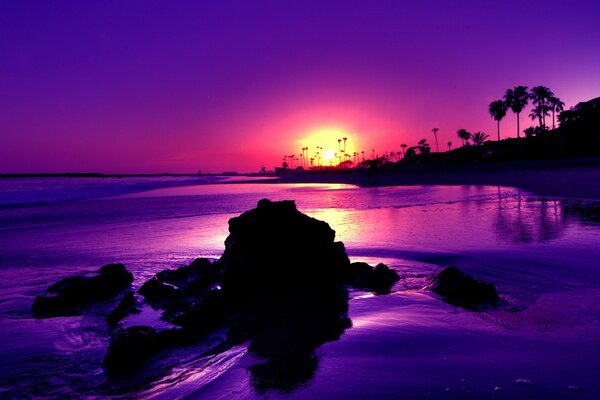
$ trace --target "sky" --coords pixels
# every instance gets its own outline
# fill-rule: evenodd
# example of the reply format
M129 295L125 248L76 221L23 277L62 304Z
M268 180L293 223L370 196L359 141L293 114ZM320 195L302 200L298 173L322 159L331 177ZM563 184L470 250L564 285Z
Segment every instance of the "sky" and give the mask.
M459 146L456 130L483 131L496 139L496 123L487 112L489 102L500 98L509 87L546 85L569 106L600 96L600 1L464 1L458 0L388 1L115 1L0 1L0 173L78 172L139 173L252 172L281 165L284 155L299 155L306 146L311 158L319 145L327 153L338 152L338 138L347 137L347 152L400 151L400 144L415 145L421 138L435 144L431 128L439 128L440 151L447 149L447 141ZM510 111L501 123L501 138L516 137L516 116ZM528 109L521 116L521 129L531 125Z

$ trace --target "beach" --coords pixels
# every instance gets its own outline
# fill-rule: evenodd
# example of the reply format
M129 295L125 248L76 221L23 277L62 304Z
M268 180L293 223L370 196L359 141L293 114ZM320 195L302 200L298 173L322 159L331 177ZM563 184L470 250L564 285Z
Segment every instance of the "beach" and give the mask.
M5 279L0 287L1 333L0 394L5 398L153 398L160 399L247 398L299 399L303 398L508 399L596 399L600 394L595 366L600 362L599 310L600 300L600 230L594 192L583 184L597 173L588 165L577 179L574 165L563 171L565 181L583 186L562 197L542 197L552 187L542 171L526 173L544 188L499 186L500 179L519 178L519 169L497 173L497 182L484 173L465 175L429 171L420 176L380 173L378 186L367 188L365 174L320 174L251 181L243 177L113 178L52 178L3 181L7 196L0 211L0 266ZM211 352L223 341L218 331L211 340L168 349L148 359L143 367L123 377L106 376L101 367L111 333L105 321L110 305L100 305L73 317L35 318L30 311L33 298L57 280L113 262L122 262L133 273L135 290L161 270L181 267L199 256L217 260L223 252L229 219L256 206L259 199L294 200L299 210L332 226L352 261L387 264L401 276L388 295L351 288L348 315L352 323L337 339L321 344L302 380L289 386L261 381L255 372L262 359L250 351L247 343ZM451 264L496 286L503 303L499 307L473 311L450 304L424 288L428 276ZM143 323L156 315L141 314L127 324Z
M470 163L446 165L416 165L403 167L393 170L382 170L369 180L368 172L355 170L341 171L311 172L283 175L278 178L279 182L298 183L314 182L319 183L345 183L363 186L401 186L424 185L488 185L520 188L528 192L547 197L586 199L600 200L600 158L588 158L584 159L540 160Z

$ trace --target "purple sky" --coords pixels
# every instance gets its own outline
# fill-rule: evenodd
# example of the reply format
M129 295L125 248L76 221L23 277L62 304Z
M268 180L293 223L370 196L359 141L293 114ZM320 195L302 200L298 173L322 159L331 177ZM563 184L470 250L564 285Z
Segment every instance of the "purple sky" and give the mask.
M402 142L412 146L422 137L433 143L432 127L439 127L440 144L459 143L456 130L484 131L496 138L496 125L487 112L487 105L514 85L546 85L569 106L600 96L600 1L335 1L255 1L16 1L0 2L0 173L81 171L88 172L218 172L226 170L253 171L281 163L283 155L298 154L304 145L337 149L336 136L346 135L353 150L398 151ZM516 116L510 112L502 122L502 137L516 137ZM522 129L531 124L526 111L522 116Z

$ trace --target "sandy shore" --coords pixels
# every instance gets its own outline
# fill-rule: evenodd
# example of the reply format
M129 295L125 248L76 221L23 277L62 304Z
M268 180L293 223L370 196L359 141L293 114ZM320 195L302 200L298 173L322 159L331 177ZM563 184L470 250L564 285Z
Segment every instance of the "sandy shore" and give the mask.
M380 171L375 178L369 179L366 171L313 172L285 175L268 181L274 183L344 183L362 186L401 186L424 185L485 185L515 187L543 197L552 197L600 200L600 158L581 159L525 161L494 163L478 163L451 165L416 165L393 171Z

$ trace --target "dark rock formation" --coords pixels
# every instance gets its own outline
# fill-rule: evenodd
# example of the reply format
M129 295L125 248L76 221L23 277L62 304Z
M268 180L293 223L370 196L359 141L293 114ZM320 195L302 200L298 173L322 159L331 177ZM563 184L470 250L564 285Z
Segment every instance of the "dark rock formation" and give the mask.
M467 307L471 307L486 304L496 305L499 299L496 289L494 285L474 278L455 267L450 266L431 276L428 280L426 288L446 298L448 302Z
M180 329L168 329L158 330L154 328L145 326L135 326L126 328L119 328L113 332L109 346L102 365L103 367L108 369L111 373L128 370L139 365L145 359L149 356L161 350L176 344L182 344L187 338L185 332Z
M390 292L392 285L400 279L399 275L393 270L384 264L380 263L374 268L368 264L363 262L356 262L351 264L343 270L342 278L344 283L353 286L364 289L371 290L379 294L386 294Z
M249 368L255 388L259 391L270 388L287 390L310 379L319 363L314 351L325 342L337 340L352 323L348 317L348 294L345 284L385 294L399 278L395 271L382 264L372 267L364 263L350 263L343 244L335 241L335 233L328 224L298 212L293 201L272 202L263 198L256 208L228 221L230 233L225 242L225 250L221 258L215 262L202 258L194 260L190 265L160 272L142 285L138 292L143 300L130 291L122 295L107 320L113 331L103 363L106 373L121 372L137 367L148 357L169 347L184 345L209 338L215 332L223 340L212 351L223 351L236 344L250 342L249 350L263 360ZM112 299L129 287L134 277L120 264L108 264L94 274L66 278L52 285L45 295L37 296L33 305L33 313L45 315L68 315L98 299ZM161 321L147 322L149 326L139 326L129 314L149 312L139 320L151 321L154 316L153 310L159 310Z
M164 270L158 273L151 279L145 282L138 291L153 308L163 310L163 319L174 324L185 327L205 330L213 327L227 315L227 304L220 286L221 282L220 275L220 265L204 258L198 258L189 265L173 270Z
M189 265L173 270L164 270L156 274L153 279L149 280L143 284L139 291L150 304L157 306L165 304L177 303L185 297L196 296L208 290L219 282L219 269L217 265L213 265L210 260L203 258L198 258Z
M121 328L114 332L103 366L109 370L117 370L134 365L171 342L173 335L199 335L223 326L229 330L228 344L250 341L250 350L266 360L254 369L257 386L282 387L312 375L316 362L312 362L316 348L327 341L336 340L351 323L346 314L348 307L348 296L342 281L342 273L350 264L342 243L334 241L335 233L326 223L307 216L298 211L292 201L274 202L261 199L257 207L229 221L230 231L223 256L216 262L198 258L191 265L173 270L163 270L141 286L139 292L153 308L162 310L162 319L181 327L174 330L159 331L150 327ZM284 364L299 368L284 368ZM311 366L309 372L301 366Z
M107 318L107 321L110 326L114 326L121 320L131 313L136 313L140 311L135 306L136 301L135 296L133 291L129 291L121 298L116 308L111 312Z
M259 391L270 388L286 390L311 378L318 363L315 350L325 342L337 340L352 323L347 316L348 294L344 285L352 285L381 293L388 292L392 284L399 279L396 273L383 264L373 267L363 263L350 264L343 243L334 241L335 233L327 224L299 212L293 201L273 202L261 199L256 208L229 220L230 235L226 238L224 254L217 262L199 258L188 266L160 272L142 285L139 292L153 309L163 311L160 318L174 325L172 329L135 326L115 329L103 365L108 372L135 367L147 357L166 347L180 345L190 338L208 335L217 329L228 334L220 350L238 343L249 342L251 351L263 360L249 368L254 386ZM131 306L129 297L115 311L115 321Z
M280 308L288 311L292 308L318 304L322 306L330 303L331 297L337 298L336 291L340 291L340 278L343 269L350 264L342 242L334 242L335 233L328 224L310 217L298 211L293 201L272 202L264 199L258 202L257 208L249 211L229 221L229 235L225 243L225 251L219 262L223 270L223 288L229 300L238 305L269 309Z
M68 315L96 300L113 298L129 286L133 280L132 274L121 264L109 264L104 266L92 276L85 276L85 275L69 277L57 282L48 288L46 294L42 295L36 296L31 310L38 316L47 316Z

